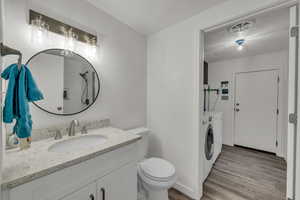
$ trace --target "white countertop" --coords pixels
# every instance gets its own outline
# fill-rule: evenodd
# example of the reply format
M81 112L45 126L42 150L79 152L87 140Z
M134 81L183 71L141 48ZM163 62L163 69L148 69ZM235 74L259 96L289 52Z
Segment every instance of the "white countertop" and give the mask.
M17 149L7 151L4 160L2 174L2 189L12 188L50 174L65 168L93 158L102 154L116 149L127 144L133 143L141 138L140 136L118 129L109 127L99 129L89 130L87 135L101 135L107 137L107 141L103 144L89 148L85 148L74 152L65 152L61 153L53 152L49 152L47 148L54 144L71 138L67 136L60 140L55 140L52 138L32 143L30 149L21 151ZM85 136L78 133L72 138Z

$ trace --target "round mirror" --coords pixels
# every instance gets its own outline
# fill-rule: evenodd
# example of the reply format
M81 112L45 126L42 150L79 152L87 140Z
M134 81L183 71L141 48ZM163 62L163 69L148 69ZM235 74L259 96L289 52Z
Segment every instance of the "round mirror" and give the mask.
M64 49L50 49L38 53L29 59L29 60L26 64L31 71L39 88L42 92L44 96L44 100L35 102L34 103L37 107L49 113L60 115L73 115L82 112L90 107L96 100L99 94L100 88L100 82L98 74L90 62L82 56Z

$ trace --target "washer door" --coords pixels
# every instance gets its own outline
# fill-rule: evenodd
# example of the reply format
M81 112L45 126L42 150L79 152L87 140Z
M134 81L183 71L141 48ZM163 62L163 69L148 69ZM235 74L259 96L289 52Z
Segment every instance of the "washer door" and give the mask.
M207 129L206 133L205 144L205 155L207 160L211 160L213 156L214 152L214 137L213 126L210 124Z

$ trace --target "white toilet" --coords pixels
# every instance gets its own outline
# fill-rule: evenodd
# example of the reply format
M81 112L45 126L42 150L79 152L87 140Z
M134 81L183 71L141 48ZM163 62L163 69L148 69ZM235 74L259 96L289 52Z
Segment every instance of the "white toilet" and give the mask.
M148 140L149 130L145 128L137 128L139 129L134 129L127 131L130 133L140 135L143 137L138 143L139 153L139 157L140 161L138 164L137 168L139 180L139 199L156 200L168 200L168 189L172 187L175 183L177 179L175 168L171 163L165 160L158 158L146 158L148 150Z

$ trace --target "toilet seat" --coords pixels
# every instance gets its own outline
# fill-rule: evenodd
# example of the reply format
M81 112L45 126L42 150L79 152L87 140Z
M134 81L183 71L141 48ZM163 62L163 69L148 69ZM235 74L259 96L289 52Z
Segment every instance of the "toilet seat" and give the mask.
M144 161L139 164L139 171L141 175L153 181L162 182L167 182L173 179L174 179L176 173L175 169L173 165L167 161L159 158L151 158Z

